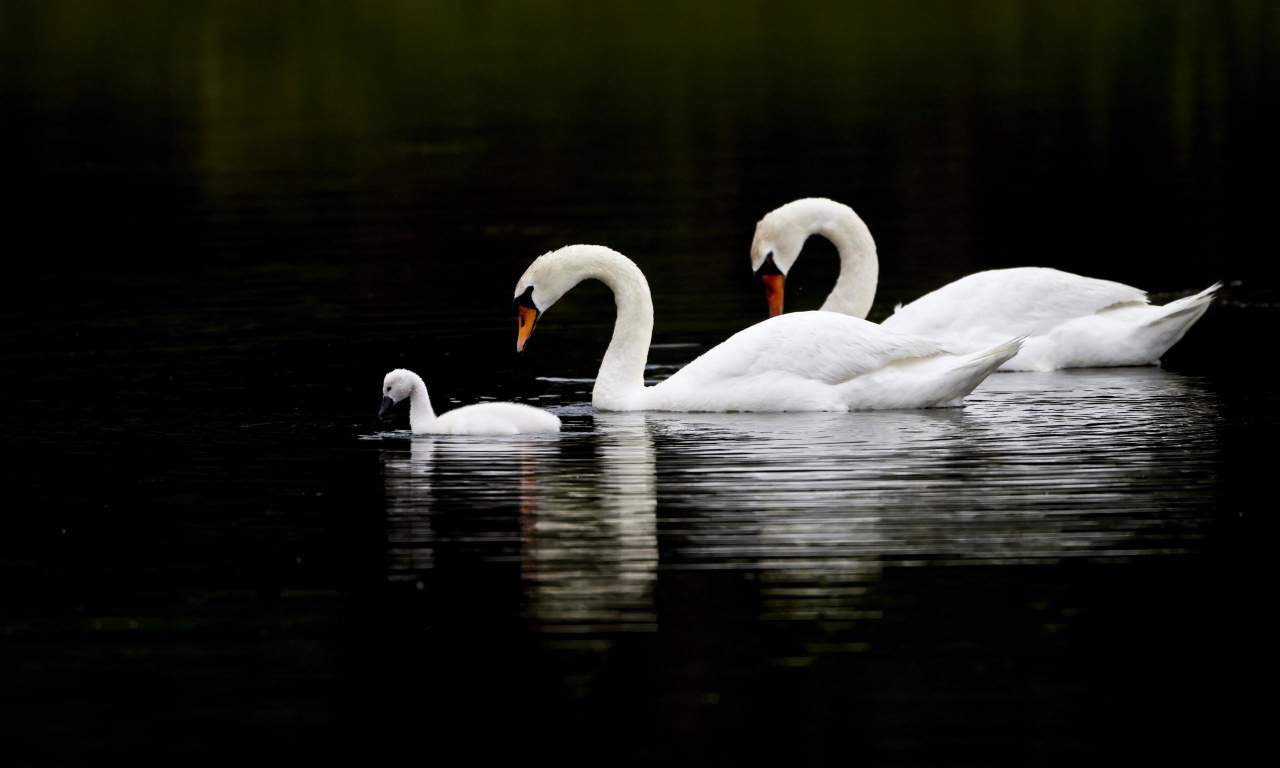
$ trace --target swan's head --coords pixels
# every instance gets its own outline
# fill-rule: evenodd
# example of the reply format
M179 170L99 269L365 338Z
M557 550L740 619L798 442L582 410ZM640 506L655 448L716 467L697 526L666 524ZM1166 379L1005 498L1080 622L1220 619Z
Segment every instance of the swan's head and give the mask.
M412 391L417 376L406 369L397 369L390 372L384 377L381 406L378 414L380 419L393 406L409 396Z
M764 283L770 316L782 314L785 278L798 257L809 234L797 226L795 220L784 207L767 214L757 225L751 249L752 270Z
M606 262L616 258L626 261L625 257L601 246L574 245L564 247L541 256L532 263L518 282L515 290L513 302L516 309L518 324L517 352L522 351L541 314L547 310L580 281L588 277L598 276L602 260Z
M806 240L830 221L846 212L853 213L846 206L824 198L808 198L794 201L778 208L764 216L757 225L751 249L752 271L764 282L770 317L782 314L785 278L798 258Z

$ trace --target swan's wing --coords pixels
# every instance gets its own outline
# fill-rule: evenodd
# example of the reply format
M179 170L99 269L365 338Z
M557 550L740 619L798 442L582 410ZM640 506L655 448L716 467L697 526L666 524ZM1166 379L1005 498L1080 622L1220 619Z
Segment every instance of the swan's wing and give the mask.
M730 379L739 380L770 374L790 375L806 380L837 384L900 360L928 357L947 353L942 343L910 334L896 332L863 320L832 312L798 312L771 318L741 331L681 369L667 381L702 385Z
M1003 337L1027 334L1041 334L1066 321L1094 314L1108 308L1131 303L1146 304L1146 292L1119 283L1085 277L1048 268L1015 268L975 273L947 285L899 309L882 323L886 328L947 340L959 340L973 334L987 332Z

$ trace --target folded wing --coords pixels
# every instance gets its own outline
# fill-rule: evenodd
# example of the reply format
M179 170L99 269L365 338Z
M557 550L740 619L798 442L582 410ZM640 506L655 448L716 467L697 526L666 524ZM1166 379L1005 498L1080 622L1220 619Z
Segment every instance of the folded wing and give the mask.
M1064 322L1125 304L1146 305L1146 292L1119 283L1080 276L1047 268L1015 268L975 273L947 285L899 309L882 323L884 327L898 331L957 341L970 340L976 342L994 337L1042 334Z
M708 385L725 380L742 381L761 376L792 376L800 380L839 384L900 361L937 356L948 352L942 343L910 334L898 332L864 320L830 312L798 312L775 317L744 329L686 366L667 381L674 383Z

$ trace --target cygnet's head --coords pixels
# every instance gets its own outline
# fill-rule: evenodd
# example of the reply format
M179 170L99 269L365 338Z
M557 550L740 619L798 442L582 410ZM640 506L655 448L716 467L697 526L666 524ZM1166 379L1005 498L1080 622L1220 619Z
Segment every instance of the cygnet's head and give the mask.
M807 238L828 222L845 211L852 213L846 206L823 198L808 198L794 201L778 208L764 216L757 225L751 248L751 262L753 271L764 283L771 317L782 313L785 278L798 258Z
M397 369L390 372L384 377L381 406L378 414L380 418L384 416L388 409L409 396L412 391L416 376L406 369Z

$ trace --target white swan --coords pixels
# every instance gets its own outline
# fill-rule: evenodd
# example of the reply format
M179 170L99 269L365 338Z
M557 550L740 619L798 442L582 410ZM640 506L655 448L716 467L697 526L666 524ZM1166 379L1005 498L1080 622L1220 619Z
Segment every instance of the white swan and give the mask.
M638 267L625 256L602 246L574 245L538 257L519 280L515 292L519 327L517 349L522 351L539 317L577 283L597 278L612 290L618 310L612 339L602 361L593 392L593 405L604 411L833 411L954 406L991 372L1018 351L1021 339L1013 339L973 355L959 356L950 353L943 344L922 337L894 332L863 320L833 313L805 312L772 318L739 332L655 386L645 387L643 375L653 329L653 308L648 284Z
M437 416L432 408L425 384L420 376L406 369L395 369L384 377L382 401L378 416L383 417L389 408L407 397L410 401L410 423L413 434L492 435L504 435L559 432L560 419L547 411L516 403L504 402L483 403L461 407Z
M1001 365L1001 370L1053 370L1062 368L1152 365L1203 315L1221 284L1163 306L1149 305L1145 292L1122 284L1084 277L1047 268L1017 268L985 271L964 277L899 308L880 325L886 328L943 340L961 352L983 349L1012 335L1028 336L1019 355ZM757 225L751 251L752 267L765 284L771 316L782 313L784 280L810 234L819 234L831 240L840 253L841 271L836 285L820 309L865 319L872 305L878 281L878 262L875 244L866 225L849 207L827 199L800 199L767 214Z

